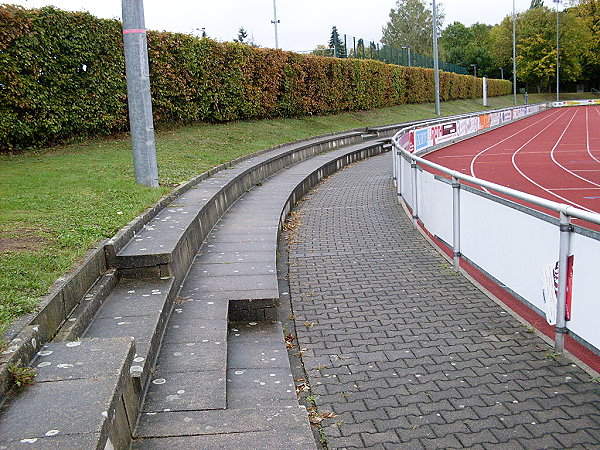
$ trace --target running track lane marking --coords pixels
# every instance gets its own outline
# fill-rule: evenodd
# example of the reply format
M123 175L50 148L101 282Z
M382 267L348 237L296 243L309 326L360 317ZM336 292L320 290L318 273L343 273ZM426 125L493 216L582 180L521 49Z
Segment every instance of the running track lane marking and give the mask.
M477 159L484 153L498 145L515 136L526 130L531 127L538 124L546 119L560 113L556 112L548 117L544 117L528 126L519 130L511 135L492 145L486 148L474 156L471 162L470 167L471 176L476 177L475 172L474 165ZM563 114L553 121L545 128L541 131L543 131L547 128L553 123L562 117L567 112L563 112ZM490 193L490 192L487 188L481 187L485 192Z
M518 166L515 161L515 158L518 152L526 145L537 136L537 135L532 138L519 149L513 153L512 158L513 167L526 179L541 189L550 194L560 199L581 209L591 212L596 212L592 210L576 203L567 199L544 187L527 176L523 172ZM564 134L575 116L575 113L563 131L557 142L558 143ZM539 134L546 129L544 129L537 134ZM548 128L552 123L545 127Z
M600 184L594 182L575 173L575 172L568 169L560 163L557 160L555 156L556 150L560 142L566 133L569 127L577 115L580 110L576 110L572 118L567 125L564 130L559 139L556 143L552 149L550 153L551 158L555 164L567 172L578 178L595 186L600 188ZM586 111L586 130L587 128L587 109ZM588 147L589 150L589 144Z
M590 147L590 141L589 126L588 111L586 108L586 139L587 151L590 156L596 161L600 163L600 160L595 157L592 153ZM598 109L595 109L596 112L598 112Z

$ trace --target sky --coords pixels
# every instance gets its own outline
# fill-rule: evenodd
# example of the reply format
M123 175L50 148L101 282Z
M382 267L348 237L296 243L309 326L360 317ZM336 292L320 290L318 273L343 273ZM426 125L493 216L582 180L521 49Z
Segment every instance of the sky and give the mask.
M382 35L382 27L388 22L390 10L395 6L395 0L275 0L277 8L279 47L285 50L308 51L328 42L332 26L336 26L341 35L347 34L349 48L353 37L378 42ZM275 47L273 20L273 0L144 0L146 29L199 34L204 27L209 37L222 41L230 41L237 37L239 28L243 27L256 44L265 47ZM512 12L513 2L509 0L486 1L460 0L438 0L437 4L441 3L446 16L444 26L458 20L466 25L479 22L493 25L500 22L504 17ZM32 9L53 4L57 8L74 11L87 11L98 17L121 19L121 0L0 0ZM517 12L527 10L532 0L514 0ZM546 0L547 6L554 6L550 0Z

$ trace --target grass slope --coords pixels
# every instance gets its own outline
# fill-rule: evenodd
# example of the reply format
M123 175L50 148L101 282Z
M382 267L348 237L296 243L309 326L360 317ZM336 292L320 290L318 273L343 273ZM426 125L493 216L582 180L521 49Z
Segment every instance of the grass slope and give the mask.
M0 332L8 327L12 320L32 311L53 282L72 267L86 251L101 239L109 237L176 185L223 162L278 144L326 133L361 127L387 124L432 117L434 110L433 104L417 104L360 112L351 112L338 115L219 124L200 124L175 128L157 133L156 140L161 188L154 190L139 186L133 180L133 170L129 139L125 136L77 143L66 146L13 155L0 155ZM479 101L461 100L442 103L442 114L449 115L484 109ZM513 96L490 98L490 108L513 106ZM530 103L551 100L553 95L530 94Z

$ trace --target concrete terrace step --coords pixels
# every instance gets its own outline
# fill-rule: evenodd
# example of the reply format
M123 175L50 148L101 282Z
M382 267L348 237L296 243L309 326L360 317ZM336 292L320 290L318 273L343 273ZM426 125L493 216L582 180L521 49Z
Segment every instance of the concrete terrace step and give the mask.
M298 404L284 341L281 325L270 321L275 318L280 296L276 268L278 232L291 205L322 178L355 160L383 151L383 141L352 145L314 157L285 169L249 190L224 214L207 237L193 262L178 294L178 303L168 325L158 363L150 384L137 432L143 439L133 446L143 448L155 446L197 446L210 448L231 445L259 445L255 437L264 433L259 421L250 429L233 423L228 426L197 428L168 436L152 433L156 429L179 429L176 424L183 418L191 424L202 418L218 423L230 423L231 410L249 410L258 415L263 409L274 410L281 415L290 415L295 428L270 429L271 436L280 436L272 442L288 442L296 448L314 448L314 441L305 410L302 421L298 417ZM227 319L254 321L231 324L226 339ZM295 442L287 441L286 435L297 437Z
M276 150L247 159L200 182L175 200L160 212L147 224L135 234L127 244L120 248L116 245L116 241L108 241L108 253L114 256L114 264L118 269L149 272L157 276L174 276L177 280L181 280L201 242L220 217L243 193L254 185L289 165L313 156L327 150L361 140L361 132L356 131L325 138L315 139L288 145Z
M169 410L142 413L137 430L138 439L133 443L133 448L246 448L250 449L275 448L316 449L314 439L308 423L306 409L298 406L280 323L230 323L228 338L228 356L226 381L227 391L226 405L222 408L187 408L181 411L182 403ZM186 391L184 384L173 384L170 390L181 392L180 397L190 396L184 406L194 403L207 406L204 393ZM149 396L160 390L151 384ZM195 402L192 398L200 394L200 398Z
M135 358L135 363L132 368L132 373L139 383L135 385L141 390L147 380L150 368L154 363L172 306L176 292L176 288L173 277L164 277L157 279L146 278L134 279L122 278L110 294L83 335L88 338L106 338L130 336L135 338L137 352Z
M36 383L26 388L3 405L0 423L1 448L125 448L130 442L134 421L138 413L138 405L129 371L134 357L135 345L131 338L111 339L86 339L77 342L45 344L33 364L38 372Z
M132 449L153 449L158 448L181 449L284 449L316 449L313 437L304 425L306 421L306 411L303 407L297 406L239 410L211 411L183 411L160 413L144 416L138 429L141 438L133 442Z

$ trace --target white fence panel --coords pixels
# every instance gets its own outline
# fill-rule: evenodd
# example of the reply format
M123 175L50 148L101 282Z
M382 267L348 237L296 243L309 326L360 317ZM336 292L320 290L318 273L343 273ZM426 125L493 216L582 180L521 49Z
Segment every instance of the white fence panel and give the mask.
M557 261L559 253L559 230L557 226L497 202L491 201L474 193L463 191L461 195L461 253L514 292L525 299L541 311L545 310L542 292L542 272L543 268Z
M401 162L401 185L402 189L401 191L405 201L411 208L413 207L412 188L413 178L411 166L411 163L407 161L402 157L398 157L403 160Z
M426 226L427 230L452 246L453 232L453 210L452 185L435 179L433 174L423 171L419 171L420 183L419 217Z
M572 307L571 321L567 323L569 329L586 341L600 348L600 267L598 262L600 253L600 241L578 234L573 233L571 240L571 254L574 255L573 266Z

